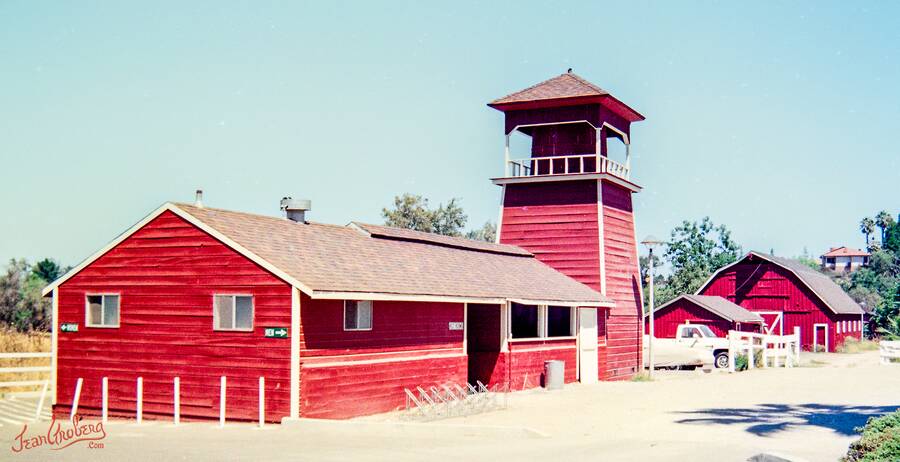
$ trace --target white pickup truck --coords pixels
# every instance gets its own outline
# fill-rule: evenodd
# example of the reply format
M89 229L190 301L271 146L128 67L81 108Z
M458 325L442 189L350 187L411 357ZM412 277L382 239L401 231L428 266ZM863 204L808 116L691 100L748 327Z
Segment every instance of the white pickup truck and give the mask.
M714 359L715 368L728 368L728 339L716 336L708 326L700 324L682 324L677 327L676 336L674 339L664 339L654 338L654 349L664 350L668 345L676 345L689 348L709 351L712 355Z

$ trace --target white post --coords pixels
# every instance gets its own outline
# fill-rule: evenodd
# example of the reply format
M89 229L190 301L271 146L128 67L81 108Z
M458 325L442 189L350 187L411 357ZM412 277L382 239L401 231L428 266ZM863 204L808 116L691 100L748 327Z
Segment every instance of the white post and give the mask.
M794 360L796 361L795 365L800 366L801 337L801 332L799 326L795 326L794 329L795 342L794 345Z
M631 160L630 147L630 143L625 145L626 151L625 167L626 171L626 179L630 179Z
M728 350L728 356L729 360L728 367L728 373L735 373L735 358L736 350L734 346L735 342L735 335L734 331L728 331L728 339L729 343Z
M142 376L137 378L136 399L136 420L138 424L142 423L142 415L143 405L142 401L143 387L143 380Z
M221 376L220 381L220 411L219 426L224 427L225 423L226 401L226 376Z
M173 388L174 398L173 421L176 426L180 424L180 378L176 376L174 379Z
M46 396L49 386L50 380L45 380L41 395L37 407L36 412L35 421L40 421L41 417L41 412L43 408Z
M78 378L77 380L75 392L73 397L73 401L72 406L70 410L70 420L73 421L77 413L78 406L83 383L83 378Z
M259 426L261 429L264 425L265 419L265 379L261 376L259 379Z
M655 334L655 311L654 288L654 268L653 249L651 245L649 249L649 257L648 261L649 265L649 300L650 304L649 311L649 326L648 349L648 362L649 368L648 372L650 377L652 378L654 369L654 357L653 346Z
M102 377L102 421L105 425L108 420L108 377Z
M504 161L504 176L509 177L510 175L510 135L506 133L505 138Z

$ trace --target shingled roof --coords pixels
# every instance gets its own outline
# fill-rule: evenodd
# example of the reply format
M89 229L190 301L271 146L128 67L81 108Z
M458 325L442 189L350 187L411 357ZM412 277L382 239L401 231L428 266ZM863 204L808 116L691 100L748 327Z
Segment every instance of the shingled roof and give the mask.
M728 321L744 323L764 323L763 318L757 314L749 311L742 307L722 297L716 296L711 296L683 294L657 308L654 312L657 312L682 299L689 301L698 306L707 310Z
M839 247L832 248L826 253L821 256L824 257L857 256L862 256L864 257L872 255L865 251L858 249L843 246Z
M761 252L751 251L738 261L719 270L711 276L709 280L699 289L697 293L703 290L719 273L740 263L752 256L779 266L791 272L830 309L837 314L860 314L864 313L863 309L839 286L827 276L795 260L774 256Z
M170 211L196 225L314 298L347 298L358 294L360 298L431 299L497 302L509 300L530 303L593 306L612 306L614 302L600 293L538 261L532 254L517 247L434 235L408 230L354 223L346 226L314 223L299 223L281 218L169 202L115 241L45 289L46 294L159 214Z
M495 100L488 104L492 106L495 105L519 102L590 96L602 96L610 94L601 88L573 73L565 73Z

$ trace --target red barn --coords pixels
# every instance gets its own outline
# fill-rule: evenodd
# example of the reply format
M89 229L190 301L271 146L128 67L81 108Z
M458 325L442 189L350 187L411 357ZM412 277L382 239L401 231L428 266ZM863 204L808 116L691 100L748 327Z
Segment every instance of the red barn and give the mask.
M789 334L799 327L802 347L807 350L820 349L832 351L848 337L861 338L864 311L844 291L827 276L799 262L758 252L750 252L736 262L719 270L698 290L698 294L724 297L738 305L763 317L766 333Z
M498 225L499 242L515 245L530 251L541 261L602 293L615 301L615 306L598 311L597 317L602 334L598 352L600 378L607 380L629 379L641 368L642 304L632 198L641 188L631 180L630 135L632 123L644 120L643 116L601 88L570 72L566 73L491 102L489 106L504 113L506 144L505 175L492 181L502 187L502 208ZM530 137L530 152L526 158L511 159L510 138L515 132ZM586 310L584 316L594 316ZM618 152L618 161L612 158Z
M751 332L759 332L764 321L761 316L745 309L721 297L715 296L691 295L681 295L657 308L654 312L654 335L658 338L675 338L677 326L686 323L707 325L718 337L726 337L729 330L737 330ZM649 330L649 315L645 320L647 332Z

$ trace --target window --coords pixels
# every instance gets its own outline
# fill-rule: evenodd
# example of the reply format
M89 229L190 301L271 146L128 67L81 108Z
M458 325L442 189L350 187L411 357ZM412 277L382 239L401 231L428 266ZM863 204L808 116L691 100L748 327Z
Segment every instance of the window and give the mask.
M511 328L512 338L539 338L538 319L539 306L535 305L526 305L513 302L511 305Z
M372 330L372 301L366 300L362 301L348 300L344 304L344 330L348 331L367 330Z
M91 327L119 327L119 295L86 295L86 326Z
M841 323L839 320L836 324L836 333L839 334L842 332L841 327Z
M685 327L682 331L681 339L682 338L693 338L696 334L696 336L700 336L700 330L696 327Z
M572 308L560 306L548 306L547 323L547 337L565 337L575 335L571 332L572 326Z
M214 295L214 330L233 331L250 331L253 327L253 297L248 295Z

